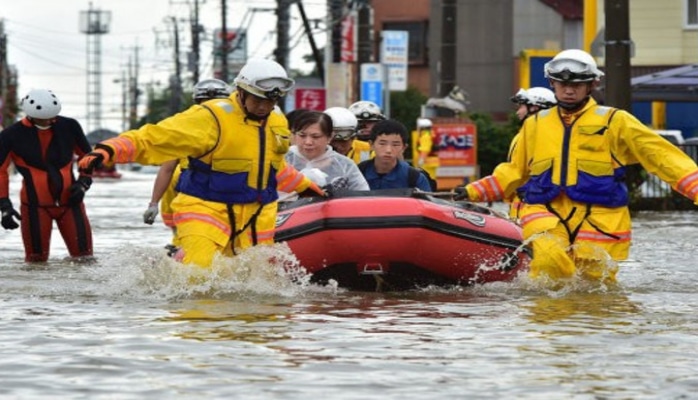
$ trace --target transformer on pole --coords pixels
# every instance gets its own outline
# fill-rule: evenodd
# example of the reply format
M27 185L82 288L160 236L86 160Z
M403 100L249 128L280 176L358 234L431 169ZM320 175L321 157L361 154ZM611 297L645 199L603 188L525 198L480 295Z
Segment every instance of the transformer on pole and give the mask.
M87 11L81 11L79 23L81 33L87 34L87 96L86 131L88 133L101 128L102 121L101 108L102 97L101 88L102 69L101 68L101 35L108 33L111 20L111 12L93 9L91 2Z

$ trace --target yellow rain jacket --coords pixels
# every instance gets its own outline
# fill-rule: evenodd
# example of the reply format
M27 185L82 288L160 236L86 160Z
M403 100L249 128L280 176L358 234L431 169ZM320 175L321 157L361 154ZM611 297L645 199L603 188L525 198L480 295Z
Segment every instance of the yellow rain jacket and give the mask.
M247 120L235 92L227 99L213 99L154 124L148 124L137 130L128 131L99 145L109 147L113 152L113 162L120 163L134 162L157 165L170 160L189 157L189 167L182 172L176 189L178 193L171 204L174 213L173 218L183 254L182 262L209 267L216 251L230 256L237 250L263 243L272 243L277 209L277 176L288 172L284 156L289 147L290 132L284 114L275 111L264 121ZM297 186L301 192L313 183L304 176Z
M185 169L188 162L187 158L179 161L179 163L174 170L169 184L160 201L160 211L162 220L165 225L171 228L174 228L174 212L172 209L171 204L177 194L176 185L183 169ZM176 245L178 243L172 243Z
M179 161L179 163L174 171L169 185L162 197L160 208L163 223L170 228L174 228L174 213L171 204L177 194L176 186L183 169L186 169L188 162L187 158ZM286 163L286 167L281 171L277 172L276 178L277 182L277 191L290 193L295 191L299 193L305 191L310 186L307 178L290 164ZM177 245L179 243L175 237L173 244Z
M417 147L418 158L424 158L424 165L418 165L417 160L414 161L415 166L421 167L428 172L432 178L436 178L437 174L437 170L439 166L438 149L437 143L434 143L436 138L432 129L423 129L419 131Z
M542 272L554 278L571 276L575 271L575 264L591 266L581 272L589 277L614 279L616 271L611 271L611 276L601 276L597 265L588 260L600 261L603 256L597 249L604 249L614 261L627 258L630 242L631 225L627 189L624 182L624 166L639 163L648 171L671 185L673 189L696 202L698 198L698 168L691 158L625 111L598 105L592 98L583 108L576 113L570 125L563 124L558 106L542 111L524 121L518 142L512 152L510 161L497 166L493 174L466 186L469 198L474 201L493 201L505 199L516 193L524 200L520 215L525 239L534 238L532 242L534 258L531 264L531 274L535 276ZM570 244L575 245L570 258Z
M353 143L351 148L347 154L347 157L353 160L357 164L363 161L373 158L374 154L372 153L370 144L368 142L356 139L354 139Z
M522 204L520 197L515 193L509 197L502 199L510 204L509 213L509 218L515 221L520 221L520 211ZM512 153L516 147L521 136L517 133L512 139L510 146L507 160L510 161Z

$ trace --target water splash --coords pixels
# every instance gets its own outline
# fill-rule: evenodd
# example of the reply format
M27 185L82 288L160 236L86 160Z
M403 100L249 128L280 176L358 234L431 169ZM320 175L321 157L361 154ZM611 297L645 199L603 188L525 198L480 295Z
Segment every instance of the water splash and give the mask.
M336 285L319 286L311 283L311 275L300 264L285 242L272 245L251 247L234 257L215 256L211 268L182 264L167 257L164 250L156 252L151 248L121 248L115 256L102 262L100 266L91 270L92 277L106 283L105 288L111 295L122 296L148 297L166 300L185 298L219 298L262 296L300 297L310 293L336 293L338 289Z
M579 252L596 261L593 273L598 279L589 279L583 271L584 266L578 263L575 275L567 279L552 279L544 274L533 279L528 273L528 266L523 267L511 281L488 282L484 283L482 277L489 272L505 269L510 259L507 258L494 262L490 261L481 263L470 283L474 283L470 291L482 294L509 293L517 292L521 294L539 294L543 293L550 297L557 298L563 297L577 293L601 293L622 292L623 290L614 278L618 268L618 264L603 248L589 244L576 244L569 247L570 253ZM533 236L524 242L512 254L522 254L527 246L536 238L547 233L542 233Z

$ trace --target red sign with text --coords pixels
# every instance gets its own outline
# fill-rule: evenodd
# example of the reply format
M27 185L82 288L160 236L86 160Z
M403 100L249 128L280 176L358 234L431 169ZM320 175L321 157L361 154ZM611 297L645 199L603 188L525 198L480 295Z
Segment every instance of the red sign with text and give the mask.
M342 38L341 45L341 53L340 61L345 62L356 62L356 20L354 16L350 14L345 17L341 22L341 34Z
M324 111L326 108L326 93L324 88L295 88L295 109L306 109L314 111Z
M457 165L464 166L474 166L477 164L476 141L476 125L471 123L439 124L438 123L433 126L434 133L437 138L438 148L438 157L441 166L453 166Z

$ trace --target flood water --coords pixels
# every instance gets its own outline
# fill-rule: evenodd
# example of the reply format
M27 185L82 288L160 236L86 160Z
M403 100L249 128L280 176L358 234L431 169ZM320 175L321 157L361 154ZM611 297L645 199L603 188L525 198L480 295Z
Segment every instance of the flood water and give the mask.
M634 243L629 260L621 265L618 288L579 284L554 293L536 286L523 277L512 282L464 288L434 289L408 293L357 293L309 284L297 270L293 284L269 258L293 260L283 246L253 250L232 261L222 260L206 275L173 263L164 256L169 233L158 218L154 226L143 225L141 215L148 205L153 175L126 172L121 181L96 181L86 201L94 232L96 262L81 264L63 260L68 255L55 229L50 262L42 265L25 265L19 232L0 230L0 398L141 399L145 398L356 399L689 399L698 394L698 268L695 254L698 237L698 212L644 213L634 218ZM12 201L17 205L20 182L15 176L11 182Z

